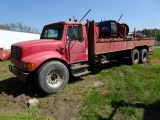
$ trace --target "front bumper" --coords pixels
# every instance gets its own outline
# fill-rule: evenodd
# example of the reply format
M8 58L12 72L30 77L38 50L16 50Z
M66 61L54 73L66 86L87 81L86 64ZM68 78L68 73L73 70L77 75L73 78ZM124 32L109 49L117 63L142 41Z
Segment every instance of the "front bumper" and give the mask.
M9 70L21 80L21 81L26 82L27 78L27 76L30 74L25 72L24 72L19 69L16 67L12 65L9 65Z

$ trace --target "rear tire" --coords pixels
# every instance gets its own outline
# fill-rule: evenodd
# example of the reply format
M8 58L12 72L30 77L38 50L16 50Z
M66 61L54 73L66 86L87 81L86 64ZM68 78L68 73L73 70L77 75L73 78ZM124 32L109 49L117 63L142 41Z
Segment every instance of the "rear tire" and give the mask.
M41 66L38 70L36 74L36 77L35 82L38 88L42 91L47 94L50 94L55 93L64 88L68 82L69 78L69 73L67 67L62 63L58 61L51 61L49 62L48 62Z
M148 58L148 53L146 49L141 49L140 52L140 63L146 63Z
M132 52L131 59L131 63L134 64L138 64L140 59L140 54L138 50L136 49L135 48Z

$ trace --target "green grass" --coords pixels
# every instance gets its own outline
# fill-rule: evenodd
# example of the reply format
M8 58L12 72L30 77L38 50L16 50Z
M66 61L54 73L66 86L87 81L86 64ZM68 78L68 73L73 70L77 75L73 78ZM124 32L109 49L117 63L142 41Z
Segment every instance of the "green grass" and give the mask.
M160 50L158 49L154 49L154 54L150 56L150 59L160 59Z
M160 46L160 41L158 41L154 44L157 46Z
M9 78L7 77L11 75L9 71L8 73L8 66L10 62L10 61L1 62L0 60L0 72L1 76L0 74L0 80L2 79Z
M95 88L90 92L85 95L83 99L84 103L84 107L82 108L80 113L82 117L82 119L106 119L110 118L115 119L142 119L147 117L147 114L145 114L147 110L145 107L150 106L153 111L157 112L154 107L160 99L160 66L160 49L155 49L154 54L153 56L150 56L150 61L152 61L156 60L157 61L152 64L136 65L129 66L125 65L122 65L118 67L113 67L102 71L97 75L96 75L94 79L96 80L97 78L101 81L102 81L107 78L107 83L103 83L105 84L99 88ZM136 103L143 106L143 107L138 108ZM107 91L105 90L109 91L107 93L103 93L103 91ZM113 112L115 114L112 116ZM144 110L141 112L139 111Z
M1 120L51 120L51 118L50 117L46 117L45 115L45 117L36 115L34 114L30 114L26 112L27 113L22 112L24 113L18 113L14 112L16 113L9 113L11 114L6 113L2 113L2 115L0 112L0 116Z
M29 89L25 84L21 82L13 75L8 71L8 67L9 61L4 62L0 62L1 69L0 70L0 118L3 120L13 119L17 120L26 119L44 120L57 119L71 119L94 120L103 120L107 119L120 120L140 120L149 118L152 119L160 119L160 108L159 110L160 102L160 49L155 49L152 55L149 56L149 60L146 64L130 65L126 65L124 64L120 65L116 63L108 64L104 65L103 69L98 67L94 69L96 69L97 74L92 74L82 77L82 79L78 78L73 80L61 91L56 94L48 96L41 97L35 92ZM38 106L32 108L28 108L25 103L28 99L36 97L40 102Z

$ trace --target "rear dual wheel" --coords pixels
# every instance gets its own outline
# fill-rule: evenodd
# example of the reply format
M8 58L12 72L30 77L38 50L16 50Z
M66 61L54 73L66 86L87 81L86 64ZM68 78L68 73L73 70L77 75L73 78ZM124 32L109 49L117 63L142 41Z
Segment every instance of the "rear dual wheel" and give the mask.
M138 64L140 59L140 54L138 50L139 49L134 49L132 52L131 59L131 63L134 64Z
M140 52L140 63L146 63L148 58L148 51L145 49L141 49Z
M140 53L138 49L134 49L132 52L131 59L131 63L134 64L138 64L139 62L142 63L146 63L148 58L148 53L146 49L142 49L141 48Z

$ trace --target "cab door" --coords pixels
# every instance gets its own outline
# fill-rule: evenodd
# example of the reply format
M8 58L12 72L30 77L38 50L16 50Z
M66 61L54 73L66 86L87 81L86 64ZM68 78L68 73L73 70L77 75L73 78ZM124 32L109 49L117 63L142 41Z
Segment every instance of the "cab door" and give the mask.
M87 58L88 58L87 48L86 43L86 39L84 36L84 40L81 42L79 41L77 37L78 35L78 25L70 25L72 26L68 26L67 30L66 39L67 41L66 48L68 60L71 64L72 63L80 62L88 60Z

